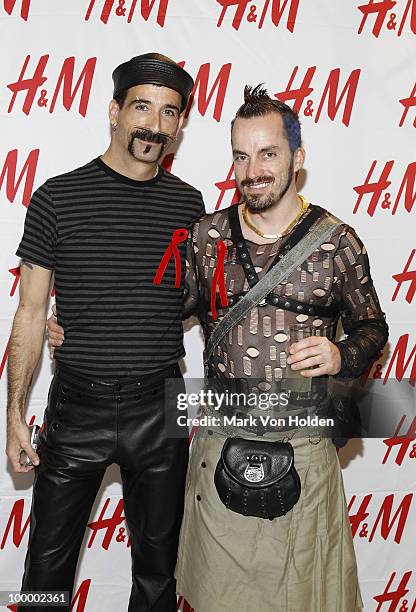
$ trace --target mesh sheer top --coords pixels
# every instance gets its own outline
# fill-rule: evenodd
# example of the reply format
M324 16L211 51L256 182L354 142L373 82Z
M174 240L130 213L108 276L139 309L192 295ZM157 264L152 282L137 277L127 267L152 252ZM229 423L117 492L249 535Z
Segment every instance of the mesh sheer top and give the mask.
M365 247L353 229L345 223L337 227L329 240L322 244L284 281L275 288L273 293L279 296L278 306L268 303L256 307L230 331L215 350L210 361L210 370L216 378L251 378L259 380L262 389L267 391L285 376L286 362L289 345L289 326L301 322L314 327L316 336L325 336L334 341L339 317L347 338L336 343L341 353L341 370L337 376L354 379L366 371L388 340L388 327L371 278L369 262ZM194 224L188 240L184 316L198 314L206 340L227 310L217 299L217 320L213 319L210 305L214 271L217 265L217 240L225 242L224 276L227 295L231 301L249 290L249 284L237 254L237 248L231 237L229 208L204 216ZM291 234L270 243L261 245L244 240L259 279L267 272L278 254L283 252ZM305 223L316 207L311 205L295 227ZM306 305L302 314L294 305ZM318 221L314 221L308 231L313 232Z

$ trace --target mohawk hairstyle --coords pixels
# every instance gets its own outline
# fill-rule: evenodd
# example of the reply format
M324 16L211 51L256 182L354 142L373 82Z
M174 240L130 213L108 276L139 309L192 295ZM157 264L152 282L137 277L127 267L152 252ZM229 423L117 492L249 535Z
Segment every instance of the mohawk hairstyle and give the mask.
M301 131L300 122L297 114L289 106L277 99L271 99L262 83L254 87L246 85L244 89L244 102L240 107L231 123L232 130L236 118L249 118L267 115L273 112L281 115L290 149L293 155L295 150L301 146Z

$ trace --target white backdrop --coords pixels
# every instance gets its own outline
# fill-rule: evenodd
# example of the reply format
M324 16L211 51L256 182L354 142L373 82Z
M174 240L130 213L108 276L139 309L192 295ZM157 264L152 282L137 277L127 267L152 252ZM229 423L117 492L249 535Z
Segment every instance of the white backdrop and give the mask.
M416 378L415 316L416 267L414 219L416 164L413 145L416 123L416 83L415 62L416 0L191 0L0 0L0 107L1 121L0 188L1 249L0 256L0 394L6 400L5 360L11 323L18 299L18 259L14 254L22 232L26 208L32 191L49 177L80 166L105 150L109 137L107 106L112 94L111 72L117 64L143 52L158 51L184 63L197 82L193 105L171 171L202 190L208 211L229 206L235 195L229 141L229 122L242 100L243 85L262 83L300 112L307 157L300 190L311 201L327 208L355 227L369 251L373 277L390 326L390 340L382 360L374 366L369 376ZM399 611L416 610L416 567L414 551L416 530L416 441L353 440L340 453L359 568L360 583L366 610ZM110 469L97 499L85 537L72 610L109 612L126 609L130 585L130 560L122 507L118 470ZM0 461L0 590L19 589L27 543L32 477L12 474L4 456ZM41 420L51 375L51 365L46 350L26 409L28 422ZM196 325L186 332L186 376L202 376L200 333ZM416 424L406 417L398 434L416 435ZM4 447L5 410L0 411L1 443Z

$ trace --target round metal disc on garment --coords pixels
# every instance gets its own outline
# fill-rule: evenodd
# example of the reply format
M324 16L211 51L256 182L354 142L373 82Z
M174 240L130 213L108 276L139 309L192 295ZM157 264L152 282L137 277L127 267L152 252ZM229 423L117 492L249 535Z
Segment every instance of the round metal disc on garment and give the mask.
M296 316L296 320L299 322L303 322L307 320L308 319L308 315L302 314Z
M254 358L258 356L259 355L259 351L254 347L249 347L246 352L249 356Z
M221 235L220 234L216 229L212 228L209 230L208 231L208 235L212 238L217 238Z
M272 386L268 383L264 381L263 381L258 384L258 388L262 391L268 391L271 387Z
M319 297L323 297L325 294L326 293L324 289L315 289L314 291L313 289L313 294Z
M277 342L285 342L288 338L288 336L284 333L279 333L274 336L274 340Z
M335 245L331 243L325 243L321 245L321 249L325 251L331 251L335 249Z

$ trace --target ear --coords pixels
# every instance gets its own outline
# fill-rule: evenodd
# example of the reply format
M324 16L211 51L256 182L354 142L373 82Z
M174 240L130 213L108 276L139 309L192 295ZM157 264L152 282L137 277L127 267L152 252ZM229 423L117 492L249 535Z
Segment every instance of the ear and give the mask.
M118 117L120 109L118 103L113 99L112 99L109 104L109 111L108 111L110 123L113 125L118 123Z
M294 172L298 172L303 166L305 159L305 150L301 147L300 147L294 151Z

